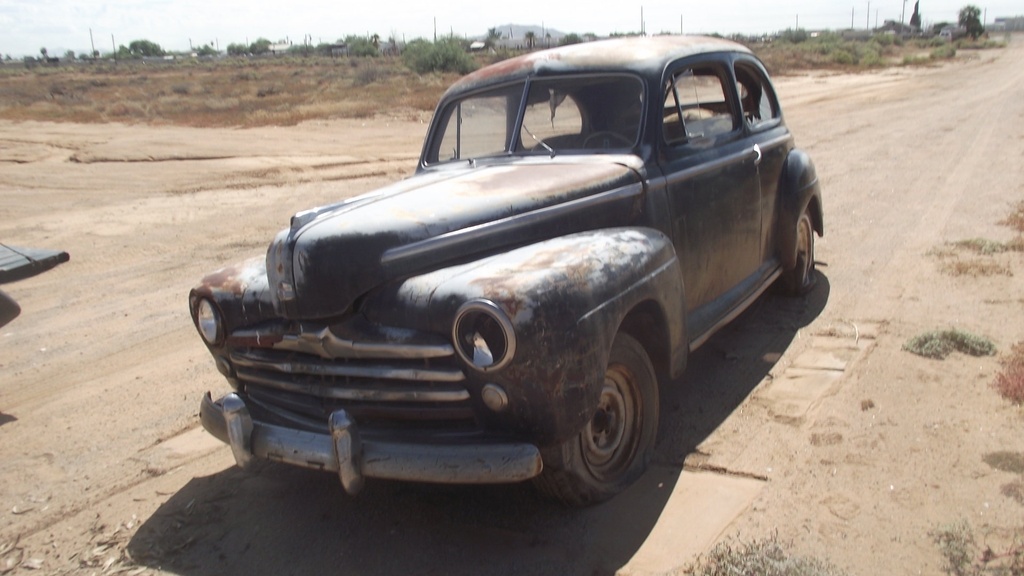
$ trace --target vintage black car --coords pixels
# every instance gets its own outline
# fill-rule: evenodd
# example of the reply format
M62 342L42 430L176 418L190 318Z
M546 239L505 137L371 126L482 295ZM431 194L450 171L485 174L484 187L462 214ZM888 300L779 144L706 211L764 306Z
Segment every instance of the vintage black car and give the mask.
M216 401L208 394L200 406L205 429L229 445L239 466L260 458L338 473L347 492L356 493L366 477L445 483L503 483L533 479L543 492L569 504L584 505L610 498L635 480L651 460L659 415L658 372L675 379L683 372L688 354L775 284L797 296L811 288L814 272L814 235L823 232L820 186L811 159L795 147L764 65L742 45L705 37L653 37L584 43L525 55L498 63L464 77L445 93L434 115L414 177L347 201L298 213L270 245L267 255L212 273L190 292L191 313L200 334L234 391Z

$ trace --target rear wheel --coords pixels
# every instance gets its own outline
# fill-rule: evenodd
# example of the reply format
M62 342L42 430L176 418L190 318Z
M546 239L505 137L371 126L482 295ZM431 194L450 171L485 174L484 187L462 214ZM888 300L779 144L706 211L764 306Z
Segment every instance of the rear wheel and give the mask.
M650 359L639 342L627 334L619 333L613 344L597 409L581 432L561 445L545 452L545 470L535 481L540 490L551 497L573 506L584 506L607 500L630 485L645 471L653 452L658 420L658 398L657 379Z
M815 282L814 277L815 266L814 261L814 231L811 219L809 206L801 216L797 224L796 235L796 243L797 257L795 267L791 270L783 272L781 279L783 289L789 296L803 296L812 290Z

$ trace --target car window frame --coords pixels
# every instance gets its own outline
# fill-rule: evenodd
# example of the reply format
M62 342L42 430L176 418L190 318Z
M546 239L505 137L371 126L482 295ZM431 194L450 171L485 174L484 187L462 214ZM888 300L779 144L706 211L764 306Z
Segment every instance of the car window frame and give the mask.
M640 99L640 106L635 124L636 131L632 138L632 145L610 148L603 152L596 148L584 147L556 149L556 154L575 155L604 154L635 150L643 144L645 120L650 104L647 83L644 77L632 71L623 69L603 72L574 72L529 77L526 89L523 94L523 100L516 126L515 139L509 143L511 155L528 156L547 153L541 145L526 150L522 137L523 125L525 121L525 113L529 104L528 100L535 83L545 83L567 79L582 81L617 78L636 82ZM585 132L593 130L595 111L586 105L586 100L573 97L581 113L581 136L585 136Z
M475 90L464 92L455 97L441 102L428 128L429 132L427 136L421 163L424 167L470 162L480 158L491 158L511 155L509 151L512 147L511 140L515 138L515 130L520 125L523 108L529 86L529 78L517 78L505 83L494 84ZM492 93L496 94L514 87L520 87L517 106L513 120L513 128L506 127L506 132L502 152L485 156L442 159L440 149L445 135L440 128L447 125L461 104L468 100ZM514 91L509 90L507 98L511 102ZM512 107L506 107L506 117L509 112Z
M661 147L667 151L672 151L672 155L701 152L723 146L742 138L746 130L746 124L742 116L742 109L738 99L732 62L718 59L698 59L686 58L673 63L665 69L659 88L661 101L657 125L658 139ZM710 68L721 84L725 101L733 120L733 128L728 132L718 135L670 141L666 138L665 120L667 116L664 112L666 108L665 103L669 85L674 88L676 78L687 70ZM678 100L676 100L676 116L685 133L685 123L681 116L682 112L678 107Z
M607 152L601 152L595 149L575 148L555 151L560 154L576 155L632 152L643 146L645 135L645 119L651 106L651 99L647 83L642 75L630 70L616 70L605 72L581 72L526 76L464 92L443 101L439 106L429 126L421 161L422 168L475 161L485 158L496 158L516 156L535 156L549 153L538 149L522 150L521 134L529 95L534 82L546 82L563 78L576 78L580 79L621 77L636 82L641 100L635 135L632 146L611 149ZM440 148L444 139L440 128L449 123L459 104L467 100L514 87L520 87L518 104L512 124L507 129L503 152L483 156L442 159ZM591 121L589 118L583 118L585 130ZM509 91L510 100L513 91Z
M740 56L732 60L731 71L737 84L736 97L739 101L742 122L746 130L752 133L758 133L770 130L782 124L783 118L782 110L777 93L767 71L759 60L752 57ZM773 114L772 118L755 124L748 121L743 111L742 97L738 88L740 75L736 69L742 69L755 75L754 80L760 80L762 91L766 91Z

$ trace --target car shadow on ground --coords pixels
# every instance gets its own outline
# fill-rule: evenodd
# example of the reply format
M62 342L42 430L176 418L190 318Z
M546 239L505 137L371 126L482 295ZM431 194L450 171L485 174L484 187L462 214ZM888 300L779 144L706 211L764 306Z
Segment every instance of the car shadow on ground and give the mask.
M233 467L216 474L192 479L141 525L127 546L132 558L141 565L188 575L243 573L274 574L490 574L591 575L613 574L630 560L652 531L682 470L683 461L744 401L772 368L800 330L820 314L828 300L829 283L819 272L816 289L805 298L794 299L768 294L693 354L684 379L663 383L662 415L655 461L659 465L624 494L607 503L582 510L568 509L541 499L529 485L487 486L434 486L370 480L359 497L347 497L335 475L262 462L247 472Z

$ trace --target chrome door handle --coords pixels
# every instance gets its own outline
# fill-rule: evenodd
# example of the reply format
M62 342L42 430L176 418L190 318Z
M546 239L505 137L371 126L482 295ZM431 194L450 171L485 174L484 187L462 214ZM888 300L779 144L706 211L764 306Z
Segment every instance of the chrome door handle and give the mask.
M758 167L761 162L762 158L762 153L760 148L758 144L753 145L754 165Z

